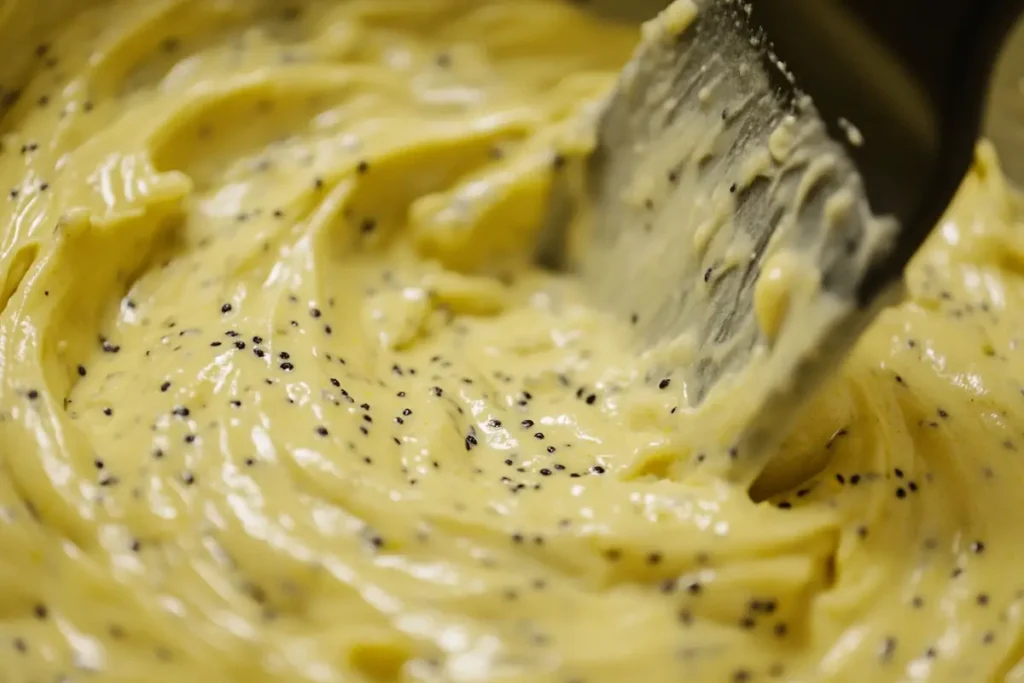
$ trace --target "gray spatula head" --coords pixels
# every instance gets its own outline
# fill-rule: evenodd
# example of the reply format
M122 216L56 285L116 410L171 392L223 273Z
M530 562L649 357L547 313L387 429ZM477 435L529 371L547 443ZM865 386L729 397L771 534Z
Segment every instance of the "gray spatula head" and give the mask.
M660 385L667 378L693 411L702 436L694 443L693 463L740 480L753 481L801 403L855 341L893 288L885 288L869 301L857 300L865 276L891 252L896 224L872 215L859 177L844 147L831 138L809 99L781 94L775 85L786 66L768 59L761 37L748 24L742 2L680 0L645 27L644 38L599 121L599 144L587 171L590 212L568 253L594 299L632 323L650 356L649 382ZM851 125L847 145L859 142Z

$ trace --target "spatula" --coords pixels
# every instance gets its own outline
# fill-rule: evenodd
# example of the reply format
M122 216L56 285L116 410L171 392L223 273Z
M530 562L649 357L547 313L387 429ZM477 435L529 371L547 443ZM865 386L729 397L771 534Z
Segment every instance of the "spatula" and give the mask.
M980 124L987 79L1004 37L1024 4L1018 0L678 0L644 28L644 37L600 117L597 147L586 168L587 212L566 235L544 241L541 261L577 270L596 302L632 323L648 359L648 383L682 393L683 405L702 434L695 441L688 465L750 484L763 469L799 409L846 354L880 310L900 298L903 269L946 208L969 165Z

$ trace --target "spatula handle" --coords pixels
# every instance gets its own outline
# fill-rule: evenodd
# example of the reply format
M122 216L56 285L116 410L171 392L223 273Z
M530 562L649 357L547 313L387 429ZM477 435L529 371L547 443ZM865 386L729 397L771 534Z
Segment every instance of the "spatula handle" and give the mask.
M838 139L846 138L844 121L850 121L863 136L863 145L847 145L863 179L874 212L897 216L905 231L893 260L900 268L923 240L944 211L968 167L981 124L988 80L1003 41L1024 9L1023 0L752 0L752 21L764 28L778 54L802 90L808 93ZM883 286L892 274L879 273L878 286ZM781 90L790 86L776 69Z

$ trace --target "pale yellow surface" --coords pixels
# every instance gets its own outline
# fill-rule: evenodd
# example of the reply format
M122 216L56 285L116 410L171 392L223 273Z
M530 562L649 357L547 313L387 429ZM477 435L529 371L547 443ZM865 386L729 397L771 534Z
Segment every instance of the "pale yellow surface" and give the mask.
M1024 227L990 149L985 146L954 207L910 272L912 300L883 315L807 413L756 490L763 503L724 483L671 480L679 435L698 429L677 407L680 388L643 382L626 331L582 305L578 292L525 266L551 178L586 152L589 111L610 86L638 33L596 23L572 5L540 0L370 0L299 5L243 0L130 1L76 17L46 46L4 44L0 50L38 51L34 74L3 122L0 355L0 679L3 683L240 681L321 682L463 681L553 683L808 681L990 681L1006 677L1021 656L1024 573Z

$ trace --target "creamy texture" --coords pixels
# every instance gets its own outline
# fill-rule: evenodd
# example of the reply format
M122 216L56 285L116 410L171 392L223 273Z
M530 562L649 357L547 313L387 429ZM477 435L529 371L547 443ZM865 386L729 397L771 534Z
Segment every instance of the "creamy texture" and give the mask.
M33 55L35 71L16 97L7 83L0 182L5 191L0 330L0 674L10 681L524 681L539 682L1022 680L1021 484L1024 480L1024 363L1019 346L1024 306L1024 248L1017 204L985 145L954 207L909 272L911 300L882 316L806 413L752 493L720 481L673 477L680 437L699 430L670 382L648 381L630 350L630 330L589 309L571 283L534 272L528 258L553 178L569 170L590 146L593 111L635 41L635 30L599 24L574 6L541 0L372 0L302 5L237 0L106 4L71 21L47 44L4 45Z

